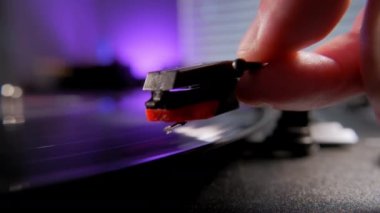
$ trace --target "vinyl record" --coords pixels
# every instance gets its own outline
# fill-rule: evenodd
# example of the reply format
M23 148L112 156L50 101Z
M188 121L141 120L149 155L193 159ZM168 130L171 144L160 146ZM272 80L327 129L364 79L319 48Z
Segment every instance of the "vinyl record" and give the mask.
M0 129L0 162L1 166L0 179L0 191L15 191L27 188L67 181L127 168L136 165L217 143L226 143L238 140L252 133L258 128L263 128L268 120L268 116L264 111L245 107L210 119L191 122L182 127L177 129L171 134L166 134L163 130L167 123L150 123L146 121L144 103L148 99L148 95L139 90L121 94L90 94L72 95L68 94L28 96L21 98L2 98L1 103L2 108L1 115L3 123Z

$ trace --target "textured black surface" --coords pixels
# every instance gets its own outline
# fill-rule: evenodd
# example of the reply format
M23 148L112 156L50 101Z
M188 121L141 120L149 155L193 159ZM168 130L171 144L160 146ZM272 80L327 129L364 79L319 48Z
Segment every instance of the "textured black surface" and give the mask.
M313 156L302 158L269 159L256 158L248 153L224 169L201 193L196 203L190 212L321 212L380 211L380 141L367 141L351 147L338 147L322 148L320 152Z

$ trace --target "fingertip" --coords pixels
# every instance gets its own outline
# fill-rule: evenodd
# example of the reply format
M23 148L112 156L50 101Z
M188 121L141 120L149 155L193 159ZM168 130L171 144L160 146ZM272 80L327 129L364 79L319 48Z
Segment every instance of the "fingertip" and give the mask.
M251 92L255 89L253 84L254 80L250 79L252 78L251 73L247 72L245 72L238 82L236 90L236 95L239 101L244 102L242 103L248 104L254 106L258 106L262 104L262 102Z
M237 53L237 58L239 58L243 59L247 61L258 61L263 62L267 60L262 57L261 58L260 51L258 51L254 48L250 48L252 49L239 49Z

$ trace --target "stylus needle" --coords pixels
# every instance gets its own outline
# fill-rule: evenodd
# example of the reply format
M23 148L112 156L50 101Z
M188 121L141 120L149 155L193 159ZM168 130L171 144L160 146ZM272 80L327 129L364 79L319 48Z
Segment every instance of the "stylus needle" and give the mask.
M186 122L177 122L173 124L164 128L164 131L167 133L165 134L169 134L173 132L174 130L175 129L186 124Z

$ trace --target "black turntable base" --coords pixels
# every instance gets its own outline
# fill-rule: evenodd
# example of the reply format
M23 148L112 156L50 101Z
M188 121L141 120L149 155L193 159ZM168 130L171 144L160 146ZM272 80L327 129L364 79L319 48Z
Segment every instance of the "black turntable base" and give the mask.
M342 120L345 125L355 127L360 137L360 143L344 146L322 146L319 151L309 156L297 157L263 155L256 144L247 139L248 131L264 131L253 124L260 120L258 114L248 112L243 110L207 121L190 124L183 130L167 135L162 130L165 124L150 124L145 122L140 102L144 101L146 97L132 92L117 97L104 95L100 96L35 96L25 97L21 103L15 100L2 100L2 110L3 124L0 130L0 161L1 168L0 191L0 208L121 208L133 211L140 210L160 210L178 212L257 212L290 211L295 212L380 211L380 141L376 126L365 118L365 112L348 112ZM323 120L339 120L345 111L339 108L318 112ZM251 125L245 121L250 119ZM347 115L352 117L347 121Z

